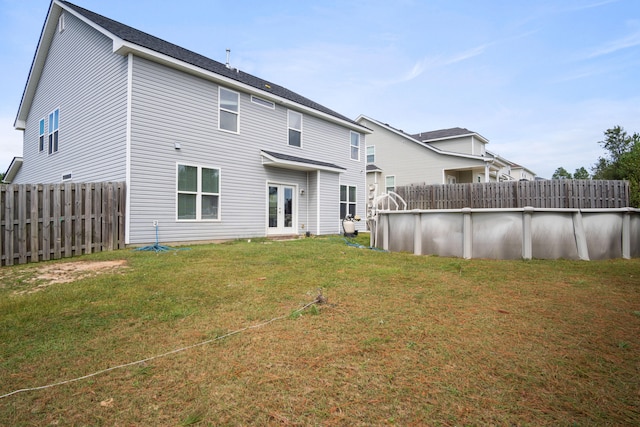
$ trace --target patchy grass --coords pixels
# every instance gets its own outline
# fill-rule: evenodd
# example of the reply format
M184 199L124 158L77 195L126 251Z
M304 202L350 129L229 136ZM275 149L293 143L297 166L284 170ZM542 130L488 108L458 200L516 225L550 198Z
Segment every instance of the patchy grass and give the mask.
M203 342L210 343L52 388L22 392L0 399L0 420L7 425L445 425L639 425L640 413L640 259L589 262L468 260L371 251L346 246L340 237L277 242L257 240L195 246L190 250L156 254L129 250L96 254L71 260L0 268L0 394L60 382ZM122 261L123 267L79 275L72 282L48 283L38 275L43 266L61 272L72 262ZM321 289L327 303L296 311L317 297ZM257 325L234 335L228 333Z

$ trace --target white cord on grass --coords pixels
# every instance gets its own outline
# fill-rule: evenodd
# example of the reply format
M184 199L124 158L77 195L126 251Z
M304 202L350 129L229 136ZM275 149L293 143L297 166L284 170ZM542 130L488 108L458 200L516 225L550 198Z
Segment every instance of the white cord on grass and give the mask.
M139 364L167 356L211 343L215 341L223 339L250 329L254 329L262 327L274 322L290 316L290 315L273 318L260 324L250 326L230 332L224 335L188 346L177 349L161 354L153 356L140 360L112 367L99 371L80 377L55 383L37 387L16 390L0 396L1 399L23 392L34 391L50 388L75 382L99 375L111 371ZM301 312L313 304L325 302L323 301L320 294L315 300L296 310L293 313Z

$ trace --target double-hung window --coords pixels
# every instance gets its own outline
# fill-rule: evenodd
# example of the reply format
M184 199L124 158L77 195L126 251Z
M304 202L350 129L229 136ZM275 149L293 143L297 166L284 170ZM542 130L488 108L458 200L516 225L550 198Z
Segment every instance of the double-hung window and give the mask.
M395 191L395 176L386 176L385 179L385 190L388 194L388 192Z
M238 133L239 131L239 93L222 87L219 87L219 129L231 132Z
M354 160L360 160L360 134L356 132L351 131L350 135L350 139L351 159Z
M356 212L356 187L352 186L340 185L340 218L344 219L348 213L349 214L355 216Z
M294 111L288 110L288 143L290 146L301 147L302 143L302 114Z
M220 220L220 170L216 168L211 168L178 164L177 179L177 220Z
M45 130L45 120L44 118L39 121L39 150L40 152L44 151Z
M366 160L368 164L376 163L375 162L375 146L367 146L366 149Z
M49 114L48 121L48 153L52 154L58 151L59 141L58 137L59 117L59 108Z

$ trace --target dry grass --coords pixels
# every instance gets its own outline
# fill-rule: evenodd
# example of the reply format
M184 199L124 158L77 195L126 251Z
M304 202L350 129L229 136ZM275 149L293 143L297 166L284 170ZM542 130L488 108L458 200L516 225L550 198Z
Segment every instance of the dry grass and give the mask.
M640 259L597 262L468 260L383 253L347 247L340 238L328 238L281 242L252 241L218 245L194 246L191 250L160 254L123 251L82 257L91 261L126 260L128 268L48 286L39 293L15 294L42 283L29 281L35 275L33 266L0 269L0 394L76 377L207 340L212 343L59 387L15 394L0 400L0 419L7 425L530 425L640 425ZM320 287L329 303L310 307L300 315L293 312L316 297ZM277 317L282 319L220 340L215 337Z

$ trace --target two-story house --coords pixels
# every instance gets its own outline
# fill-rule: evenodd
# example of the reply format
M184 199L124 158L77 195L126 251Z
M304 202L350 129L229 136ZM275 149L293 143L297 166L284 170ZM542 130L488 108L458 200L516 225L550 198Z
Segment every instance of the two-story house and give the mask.
M14 125L23 132L23 156L11 171L12 183L125 181L127 194L126 243L138 244L154 241L156 223L163 242L198 241L271 235L332 234L341 232L341 219L347 212L358 213L365 197L365 135L371 131L351 119L272 82L266 81L65 1L53 0L49 9Z
M367 183L370 188L374 188L375 196L391 191L398 186L415 184L420 185L489 182L518 179L508 174L516 165L490 152L485 148L489 141L478 133L464 128L454 128L411 134L361 114L355 121L374 132L367 136L366 150L367 172Z

